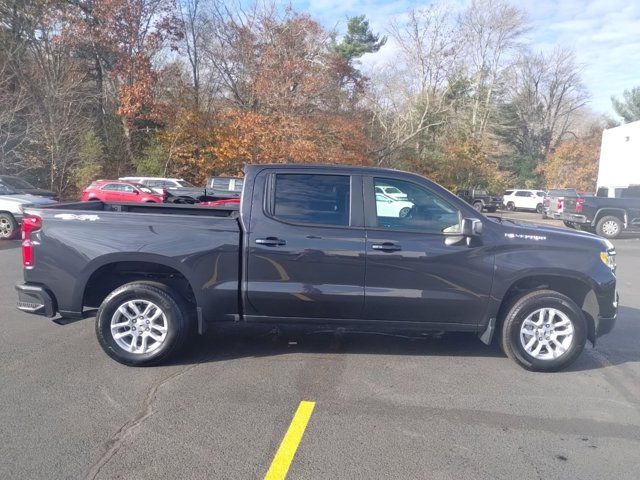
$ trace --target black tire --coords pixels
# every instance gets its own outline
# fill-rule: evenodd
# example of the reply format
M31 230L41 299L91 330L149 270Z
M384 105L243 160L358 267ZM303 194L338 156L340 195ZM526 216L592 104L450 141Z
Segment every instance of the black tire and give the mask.
M18 223L12 214L2 212L0 215L0 240L8 240L12 239L16 237L19 231L19 227Z
M573 222L567 221L566 220L562 223L567 227L573 229L577 229L577 225Z
M587 339L587 327L586 320L582 311L570 298L558 292L550 290L536 290L517 298L509 307L503 320L501 330L501 347L507 356L526 369L534 371L547 372L559 371L573 363L583 350ZM526 351L520 340L520 333L522 324L528 316L541 308L553 308L562 312L567 316L573 327L573 339L568 349L556 359L540 359L533 356Z
M483 208L483 203L480 201L478 201L473 203L473 207L476 211L481 212L482 212Z
M506 207L508 211L514 211L515 213L516 209L515 204L512 202L508 202L506 206Z
M99 342L105 353L118 362L130 366L148 366L162 363L178 352L188 338L192 328L192 316L185 300L177 292L163 284L149 281L137 281L120 286L106 297L99 308L96 318L96 334ZM117 344L111 332L111 320L119 307L131 300L146 300L158 306L163 312L167 322L167 328L166 337L158 348L148 353L135 353L125 350Z
M403 207L399 212L399 218L406 218L409 214L411 212L411 208L409 207Z
M544 210L543 205L542 203L538 204L537 204L536 208L536 212L540 214L542 214Z
M597 222L596 227L596 233L604 238L613 239L618 237L622 231L624 227L622 220L617 217L613 216L604 216Z

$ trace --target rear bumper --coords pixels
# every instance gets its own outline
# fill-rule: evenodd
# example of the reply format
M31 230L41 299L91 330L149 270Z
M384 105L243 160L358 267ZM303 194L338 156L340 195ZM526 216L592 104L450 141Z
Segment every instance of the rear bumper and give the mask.
M15 287L18 293L18 297L17 308L22 311L29 313L51 317L55 316L56 312L56 304L55 299L52 294L43 287L39 285L29 284L19 284Z
M565 221L582 224L590 223L587 219L585 215L583 215L572 213L566 213L564 212L559 215L559 219Z

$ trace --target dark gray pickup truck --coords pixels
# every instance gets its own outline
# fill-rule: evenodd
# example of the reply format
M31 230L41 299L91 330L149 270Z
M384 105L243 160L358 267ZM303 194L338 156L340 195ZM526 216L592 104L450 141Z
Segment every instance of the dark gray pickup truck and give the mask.
M496 333L506 354L528 370L555 371L574 361L586 343L612 330L617 312L615 253L610 242L588 233L550 228L527 227L496 218L486 217L442 187L418 175L383 169L330 166L263 165L247 167L240 207L201 207L188 205L79 203L27 209L23 237L24 283L17 285L19 310L48 316L79 317L98 306L96 332L101 345L112 358L127 365L147 365L160 362L176 352L192 331L204 332L211 323L301 325L313 329L343 327L366 331L452 331L476 333L488 345ZM395 187L400 193L397 199L377 201L376 186Z

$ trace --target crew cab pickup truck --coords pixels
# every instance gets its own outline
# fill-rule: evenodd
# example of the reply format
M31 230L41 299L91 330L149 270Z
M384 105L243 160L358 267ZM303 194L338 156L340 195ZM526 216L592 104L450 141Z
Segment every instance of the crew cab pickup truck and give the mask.
M626 229L640 229L640 186L632 186L623 190L621 198L614 198L595 196L583 196L564 199L564 207L560 217L565 223L578 226L583 230L594 232L603 237L610 239L616 238Z
M261 165L247 167L240 205L213 207L166 204L128 204L88 202L27 209L23 237L24 283L17 284L19 309L36 314L79 318L97 306L96 331L100 345L111 358L128 365L147 365L162 362L178 350L192 330L202 333L215 322L243 325L254 323L305 326L311 329L352 328L362 331L452 331L476 334L488 345L496 335L506 354L525 368L546 371L562 369L579 355L588 339L592 342L613 328L617 310L615 252L611 243L592 234L561 229L527 227L496 218L485 217L446 189L420 176L393 170L340 166ZM393 186L405 194L412 207L406 214L378 207L375 191L378 185Z

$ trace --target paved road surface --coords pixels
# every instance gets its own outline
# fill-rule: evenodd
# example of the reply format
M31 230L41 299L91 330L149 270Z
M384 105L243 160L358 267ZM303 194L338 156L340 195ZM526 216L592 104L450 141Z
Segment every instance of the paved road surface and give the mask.
M555 374L537 374L523 371L494 348L485 347L473 336L447 335L442 338L408 338L379 335L298 334L277 340L265 332L212 334L193 343L188 354L172 365L143 369L127 368L111 361L98 347L91 318L64 326L15 311L13 285L21 274L17 242L0 243L0 460L0 479L102 478L143 479L263 478L300 400L313 400L316 406L287 478L312 479L356 478L505 479L637 479L640 462L640 239L629 238L617 242L622 306L617 328L594 349L589 348L568 371Z

